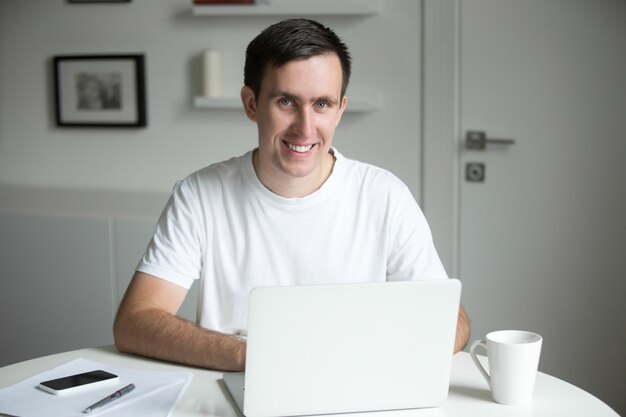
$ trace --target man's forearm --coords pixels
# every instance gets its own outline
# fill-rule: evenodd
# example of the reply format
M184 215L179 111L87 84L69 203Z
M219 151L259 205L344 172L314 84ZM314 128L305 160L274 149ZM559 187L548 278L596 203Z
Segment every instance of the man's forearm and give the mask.
M137 311L119 314L115 321L114 328L115 346L121 351L173 362L213 369L227 371L241 371L245 369L245 363L246 343L239 338L207 330L169 313L156 309L144 309Z

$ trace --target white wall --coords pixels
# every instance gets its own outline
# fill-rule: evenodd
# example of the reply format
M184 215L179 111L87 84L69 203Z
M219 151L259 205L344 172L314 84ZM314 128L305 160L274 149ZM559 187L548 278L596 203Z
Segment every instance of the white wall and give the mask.
M62 0L3 1L0 5L0 184L46 187L169 192L174 181L207 164L243 153L256 144L256 127L239 111L211 111L192 108L192 97L201 91L199 54L206 48L220 49L224 63L224 94L237 96L241 87L244 52L247 43L266 26L280 19L276 17L193 17L189 0L135 0L127 4L70 4ZM389 168L407 182L415 194L419 193L419 45L419 1L396 1L383 3L383 13L370 17L319 17L321 21L335 29L351 47L354 60L354 74L349 90L378 90L382 92L382 108L368 115L347 114L335 137L335 144L344 154ZM147 64L148 127L144 129L72 129L55 127L53 117L50 60L55 54L146 53Z
M112 342L111 326L115 309L154 227L154 223L174 182L195 170L216 161L244 153L256 145L256 127L239 111L194 109L192 100L201 90L200 53L207 48L220 49L224 63L224 90L227 95L239 95L245 46L259 32L279 17L192 17L189 0L134 0L127 4L70 4L63 0L0 0L0 335L0 365L65 350ZM386 167L405 181L418 198L420 190L420 3L412 0L382 1L382 13L367 17L321 17L317 18L334 29L351 47L354 65L350 91L379 90L381 109L371 113L347 113L335 135L335 145L344 155ZM147 66L148 127L141 129L63 128L55 127L50 59L56 54L145 53ZM194 294L188 297L182 315L193 319Z

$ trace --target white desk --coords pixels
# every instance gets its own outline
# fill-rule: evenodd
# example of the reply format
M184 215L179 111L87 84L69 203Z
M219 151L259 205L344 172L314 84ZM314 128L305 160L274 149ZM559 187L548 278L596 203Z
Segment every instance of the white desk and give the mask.
M568 383L543 373L538 374L532 406L521 407L500 405L491 401L490 394L486 383L475 367L467 353L458 353L454 358L449 397L445 405L436 409L410 410L394 412L350 414L350 417L373 416L414 416L418 417L433 416L465 416L496 417L519 416L548 417L561 416L602 417L606 416L619 417L609 406L590 394ZM91 348L62 353L23 362L0 368L0 389L11 385L31 376L80 357L97 361L130 368L149 370L185 370L193 372L194 376L184 395L177 405L172 417L214 416L219 417L239 416L221 380L223 373L172 364L118 353L112 346L99 348Z

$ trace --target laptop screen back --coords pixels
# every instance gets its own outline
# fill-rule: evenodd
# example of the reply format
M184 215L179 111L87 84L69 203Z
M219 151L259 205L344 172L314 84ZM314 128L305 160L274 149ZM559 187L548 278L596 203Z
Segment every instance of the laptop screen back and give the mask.
M439 405L447 398L461 287L459 280L445 280L257 288L251 292L250 300L244 406L244 414L248 417L324 414L431 407Z

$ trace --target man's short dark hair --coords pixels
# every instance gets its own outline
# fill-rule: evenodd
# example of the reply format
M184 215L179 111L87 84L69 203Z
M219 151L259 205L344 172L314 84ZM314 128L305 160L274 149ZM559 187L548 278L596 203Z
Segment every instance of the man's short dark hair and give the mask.
M246 50L246 57L244 69L244 84L252 89L258 98L260 91L261 83L267 69L271 67L279 67L293 60L303 60L315 56L334 53L338 56L342 69L342 82L341 99L345 95L351 72L351 58L347 47L332 30L318 22L307 19L288 19L270 26L251 41Z

